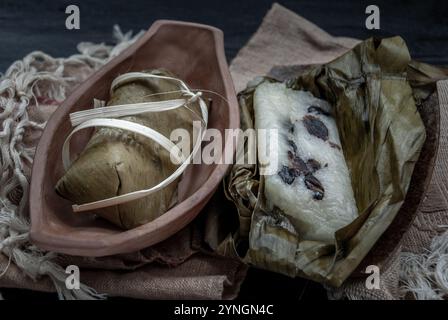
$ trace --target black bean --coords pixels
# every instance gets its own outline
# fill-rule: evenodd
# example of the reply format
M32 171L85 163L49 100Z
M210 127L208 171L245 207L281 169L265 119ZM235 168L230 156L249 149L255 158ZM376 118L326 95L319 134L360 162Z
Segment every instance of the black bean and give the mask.
M303 119L304 124L307 130L310 134L315 136L327 142L329 135L328 129L323 122L314 116L310 115L306 115Z
M310 159L306 161L308 162L306 163L309 170L314 173L315 172L320 169L321 169L321 165L320 162L314 159Z
M282 168L278 173L278 174L286 184L290 185L294 182L296 175L295 170L291 169L286 166L282 166Z
M287 141L289 145L292 149L295 155L296 153L297 155L297 146L294 141L289 139L288 141Z
M294 133L295 129L295 124L293 123L288 123L289 128L288 131L290 133Z
M298 175L302 174L305 175L309 172L308 168L306 164L299 156L290 154L290 152L288 152L288 155L292 169L296 170Z
M331 147L336 149L340 151L341 149L341 147L339 145L334 143L330 141L329 143Z
M316 177L311 174L308 174L305 178L305 185L309 190L313 191L313 198L316 200L322 200L324 196L325 191L324 188L321 183Z

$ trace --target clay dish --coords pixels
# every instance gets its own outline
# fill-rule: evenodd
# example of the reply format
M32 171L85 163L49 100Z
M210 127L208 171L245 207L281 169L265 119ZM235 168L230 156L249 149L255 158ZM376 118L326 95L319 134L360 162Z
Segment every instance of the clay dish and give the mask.
M142 38L91 76L75 90L71 96L57 109L48 122L37 148L32 172L30 196L31 242L44 249L72 255L89 256L103 256L136 251L159 242L171 236L191 222L205 205L223 178L229 166L225 164L191 164L183 176L178 188L178 204L154 221L130 230L123 230L100 218L95 218L93 214L73 213L71 207L72 203L56 194L54 186L63 173L61 151L64 140L72 129L69 120L69 113L93 107L93 99L108 100L111 82L119 75L127 72L158 68L164 68L174 73L192 88L211 90L221 94L228 102L214 96L209 116L209 128L218 129L224 136L224 129L239 129L239 115L237 99L224 53L223 33L218 29L204 25L174 21L159 20L155 22ZM92 133L84 129L72 139L71 148L75 154L83 149ZM235 143L225 140L222 152L234 151Z

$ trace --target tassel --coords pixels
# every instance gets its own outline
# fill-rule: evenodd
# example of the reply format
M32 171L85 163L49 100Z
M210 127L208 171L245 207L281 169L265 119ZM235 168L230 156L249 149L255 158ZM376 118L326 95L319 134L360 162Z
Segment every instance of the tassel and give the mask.
M123 34L118 26L114 26L114 33L117 43L114 47L102 44L82 43L78 46L80 53L67 58L54 58L40 51L36 51L29 54L22 60L14 62L8 69L5 74L0 76L0 166L2 170L0 176L0 252L6 255L11 263L15 263L27 276L34 280L47 276L51 278L60 299L103 299L107 297L82 283L79 290L68 290L65 284L66 274L64 269L53 261L55 254L44 252L30 243L28 235L29 227L29 217L26 209L28 200L29 180L24 169L23 160L32 159L36 148L29 148L23 141L25 134L32 130L42 130L46 122L38 123L30 121L28 114L28 110L31 105L39 106L37 97L44 97L56 102L65 100L68 89L81 82L92 73L141 37L143 31L132 37L132 33ZM87 70L72 76L65 76L65 70L67 66L77 66L79 70ZM4 270L0 270L0 277L8 272L9 263Z

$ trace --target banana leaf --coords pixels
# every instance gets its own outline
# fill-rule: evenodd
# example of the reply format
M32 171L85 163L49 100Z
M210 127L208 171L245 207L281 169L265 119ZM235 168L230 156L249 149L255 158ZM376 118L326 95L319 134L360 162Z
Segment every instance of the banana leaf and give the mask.
M334 244L304 240L282 212L272 212L267 209L263 186L264 180L256 164L236 164L225 179L225 189L227 196L236 206L239 217L239 227L228 235L216 250L222 254L233 255L254 266L294 277L300 276L333 286L340 286L357 267L395 218L405 199L414 169L426 137L424 126L417 107L435 91L435 81L446 78L446 70L411 60L409 52L403 39L399 37L382 39L369 38L338 58L326 64L293 69L301 74L284 82L293 89L310 91L313 95L328 101L332 105L345 157L351 176L351 180L359 215L352 223L336 231ZM269 77L253 79L239 96L242 130L254 128L253 94L258 85L265 81L278 81Z
M55 187L58 194L75 203L80 204L112 197L148 188L161 182L174 172L177 166L171 161L169 153L152 140L142 137L137 134L114 128L98 128L94 133L85 148L64 175L60 178ZM155 219L164 213L177 202L177 189L178 179L165 188L144 198L118 205L95 210L96 214L124 229L130 229L142 225ZM108 106L125 104L177 99L182 97L181 85L167 79L135 80L124 83L113 91L107 104ZM190 110L182 108L160 112L151 112L119 118L130 121L153 129L168 137L174 129L184 128L193 137L193 126L194 114L200 114L198 102L193 102ZM170 72L163 70L153 70L148 72L156 75L174 77Z

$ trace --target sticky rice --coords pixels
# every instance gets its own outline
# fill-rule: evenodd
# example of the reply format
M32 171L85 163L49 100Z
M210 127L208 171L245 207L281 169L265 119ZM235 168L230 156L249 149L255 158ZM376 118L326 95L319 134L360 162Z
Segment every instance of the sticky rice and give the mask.
M278 129L278 136L277 161L270 163L267 171L275 174L265 176L264 192L268 209L272 211L281 210L289 219L303 239L333 242L335 231L347 225L357 217L358 212L353 193L349 171L344 156L335 120L332 115L332 107L325 101L317 98L308 92L289 89L282 83L271 83L265 82L257 87L254 95L255 129Z

